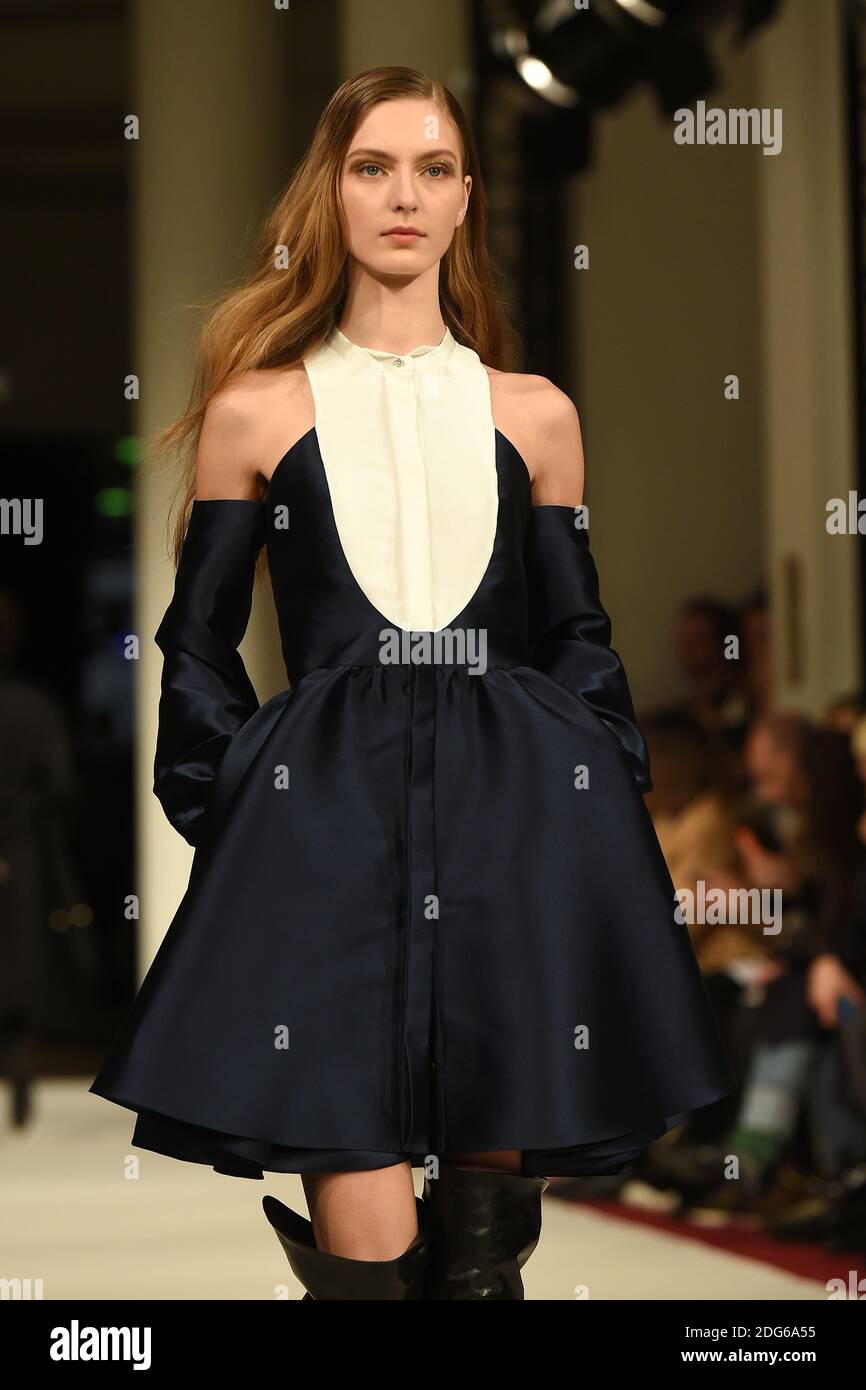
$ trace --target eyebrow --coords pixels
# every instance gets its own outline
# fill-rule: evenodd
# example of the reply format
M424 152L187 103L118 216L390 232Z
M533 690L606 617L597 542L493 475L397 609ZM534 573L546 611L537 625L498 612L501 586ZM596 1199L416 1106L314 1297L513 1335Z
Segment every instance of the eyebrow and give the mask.
M358 155L369 155L387 161L393 162L396 157L387 151L364 147L350 151L346 158L348 159ZM450 149L442 148L422 153L417 156L418 160L446 155L456 161L458 157Z

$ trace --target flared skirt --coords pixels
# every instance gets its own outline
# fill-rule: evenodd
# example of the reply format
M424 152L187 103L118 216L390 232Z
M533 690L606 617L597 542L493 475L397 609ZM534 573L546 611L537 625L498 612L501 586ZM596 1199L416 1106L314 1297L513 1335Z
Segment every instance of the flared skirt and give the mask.
M526 1173L547 1176L620 1172L650 1143L691 1112L728 1095L737 1085L647 809L615 733L582 698L531 666L489 668L482 676L459 667L340 666L317 669L261 707L233 738L213 783L186 893L91 1091L137 1112L134 1144L238 1176L380 1167L407 1160L420 1167L432 1156L520 1149Z

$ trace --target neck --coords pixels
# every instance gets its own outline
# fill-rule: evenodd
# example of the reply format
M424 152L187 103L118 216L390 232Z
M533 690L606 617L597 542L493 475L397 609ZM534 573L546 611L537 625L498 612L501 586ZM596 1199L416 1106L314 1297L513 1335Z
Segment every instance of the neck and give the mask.
M350 281L346 302L337 328L351 341L361 346L398 355L409 352L421 343L436 344L443 338L446 328L439 303L438 264L430 268L436 276L426 273L395 287L365 276Z

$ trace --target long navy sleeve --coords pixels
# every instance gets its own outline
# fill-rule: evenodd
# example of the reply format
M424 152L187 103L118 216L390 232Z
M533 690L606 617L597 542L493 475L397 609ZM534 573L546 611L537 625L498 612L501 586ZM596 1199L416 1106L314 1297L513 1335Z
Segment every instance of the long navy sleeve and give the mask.
M264 508L260 502L236 499L195 500L175 580L174 595L153 639L164 654L154 770L154 790L172 826L194 846L216 772L235 733L259 707L258 699L238 650L250 617L257 554L264 540Z
M648 750L637 724L625 669L617 652L611 646L611 622L599 596L599 578L589 545L588 530L575 524L581 509L551 504L534 506L530 514L525 555L528 592L531 663L583 699L617 737L630 763L638 787L643 793L652 789Z

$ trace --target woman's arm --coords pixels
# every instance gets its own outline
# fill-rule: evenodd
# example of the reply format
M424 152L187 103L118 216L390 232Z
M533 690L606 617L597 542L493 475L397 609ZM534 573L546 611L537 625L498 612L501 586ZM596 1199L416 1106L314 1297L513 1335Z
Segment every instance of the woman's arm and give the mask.
M546 382L550 390L544 393L536 408L535 431L537 454L532 473L532 501L525 555L530 622L531 664L580 696L619 740L641 792L652 789L648 749L637 725L625 670L617 652L611 646L611 622L600 598L598 573L589 547L587 513L583 507L584 461L579 419L573 403L557 388Z
M539 386L533 394L536 403L532 414L533 430L532 505L562 505L574 508L582 504L585 478L584 450L578 412L570 398L546 379L538 377Z
M164 655L154 768L154 790L171 824L193 845L197 844L214 778L233 736L260 705L238 649L248 625L258 553L265 540L265 505L256 498L255 435L237 405L224 400L217 409L208 408L196 460L196 495L176 575L173 597L154 637Z

